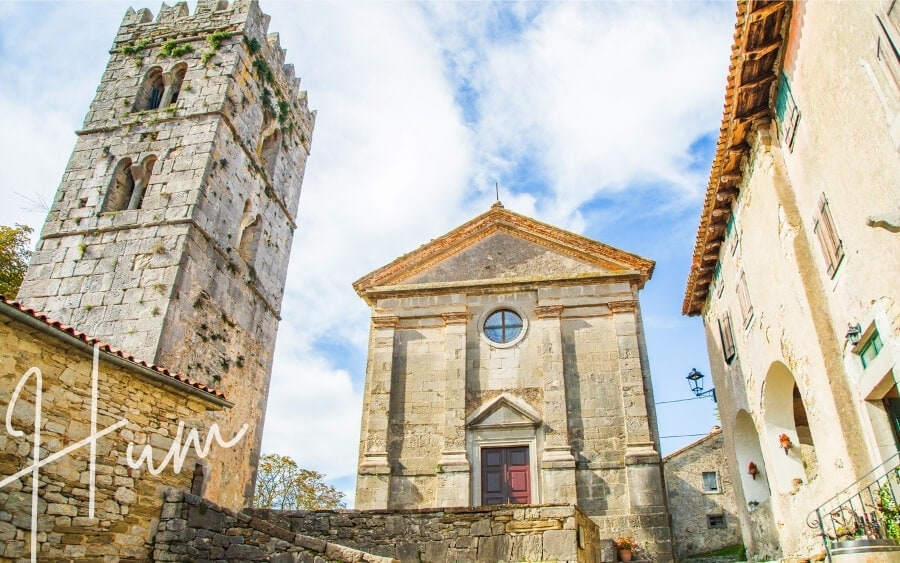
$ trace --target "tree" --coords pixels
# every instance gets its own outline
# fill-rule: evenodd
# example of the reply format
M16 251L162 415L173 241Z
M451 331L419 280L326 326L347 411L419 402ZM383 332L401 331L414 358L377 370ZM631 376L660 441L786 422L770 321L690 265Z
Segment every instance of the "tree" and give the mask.
M323 482L325 475L314 471L300 468L292 458L272 453L264 455L259 462L256 488L254 498L254 507L288 510L325 510L345 507L343 492Z
M0 295L14 299L22 282L32 253L29 249L32 227L18 224L14 227L0 226Z

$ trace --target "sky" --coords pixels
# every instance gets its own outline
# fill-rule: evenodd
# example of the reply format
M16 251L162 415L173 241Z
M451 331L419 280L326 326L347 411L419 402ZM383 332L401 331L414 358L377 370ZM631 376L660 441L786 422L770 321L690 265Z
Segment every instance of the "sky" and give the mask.
M262 0L261 9L272 16L269 32L277 32L318 116L303 188L278 337L262 450L292 456L301 466L327 474L328 481L353 498L370 310L350 287L355 280L487 210L494 201L496 182L505 208L655 260L657 269L640 296L664 455L706 434L718 421L711 399L680 401L692 397L685 377L692 368L710 374L701 320L681 316L681 305L722 112L736 8L734 2L381 2L285 2ZM38 232L58 184L107 60L114 36L127 7L160 9L156 2L0 2L0 199L0 225L29 224Z

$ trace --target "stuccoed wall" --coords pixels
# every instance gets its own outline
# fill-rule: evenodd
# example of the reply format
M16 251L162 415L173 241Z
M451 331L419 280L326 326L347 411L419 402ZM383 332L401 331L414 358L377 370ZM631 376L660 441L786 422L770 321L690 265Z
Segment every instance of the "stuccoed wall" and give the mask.
M97 441L95 518L89 518L90 450L86 445L40 468L40 491L38 503L38 560L148 560L155 523L163 502L163 490L172 487L190 489L196 458L192 449L178 474L170 462L158 476L148 472L146 464L135 470L126 464L127 444L134 443L134 458L138 458L146 444L154 447L153 463L158 466L174 441L180 420L186 424L183 439L191 429L197 429L202 440L207 434L209 410L222 407L131 370L112 363L102 356L99 364L97 429L101 430L127 417L129 424ZM14 390L28 369L39 367L43 381L41 428L42 459L90 435L92 352L82 350L0 313L0 340L5 344L0 352L0 412L6 413ZM0 489L0 559L11 561L29 557L31 518L31 473ZM13 428L26 433L21 437L0 434L0 476L7 477L31 465L35 408L35 380L28 380L11 416Z
M725 238L720 255L721 272L703 308L714 378L719 393L722 418L725 429L742 426L745 431L726 439L735 482L744 481L738 508L753 552L771 554L779 544L785 556L807 556L824 550L822 542L806 524L806 514L896 453L896 442L880 399L893 387L900 354L900 311L896 280L900 271L900 254L884 250L896 247L898 226L896 177L900 177L900 118L896 78L896 59L879 55L876 46L888 44L876 16L887 22L887 3L792 3L787 38L777 79L786 79L800 115L792 147L780 135L777 124L759 119L739 181L740 193L735 203L735 229ZM845 255L833 276L829 273L814 226L819 200L826 197ZM858 322L866 335L877 329L884 345L876 366L866 370L846 337L848 326ZM809 422L808 430L785 423L792 405L767 392L787 372L796 382ZM734 319L738 359L728 365L723 362L716 321L729 309ZM734 285L743 270L754 312L744 329ZM771 498L744 477L748 460L753 460L766 472ZM786 432L797 446L786 454L778 447L778 433ZM752 514L747 512L748 501L762 502ZM775 526L763 525L770 513Z
M294 533L320 538L405 562L538 561L600 562L597 528L590 519L573 506L544 505L519 508L509 506L499 507L359 511L353 510L323 511L305 511L247 510L246 514L266 521ZM583 541L577 541L580 533Z

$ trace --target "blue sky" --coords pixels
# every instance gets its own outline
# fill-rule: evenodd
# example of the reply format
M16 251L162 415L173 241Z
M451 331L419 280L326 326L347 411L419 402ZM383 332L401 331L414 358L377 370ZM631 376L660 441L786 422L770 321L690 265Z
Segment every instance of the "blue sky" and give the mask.
M694 367L709 374L701 321L681 317L681 303L723 104L735 9L732 2L500 2L294 2L261 1L261 8L272 16L269 32L277 31L318 116L301 202L278 342L263 449L289 455L349 492L354 483L369 310L350 288L354 280L486 210L493 201L496 181L506 208L656 260L656 272L641 295L656 401L690 398L685 376ZM0 140L0 224L27 223L39 230L45 215L32 202L52 199L128 2L0 2L0 113L4 118ZM706 433L717 422L709 399L658 405L662 436ZM671 452L696 438L663 439L663 453ZM133 3L158 12L158 3Z

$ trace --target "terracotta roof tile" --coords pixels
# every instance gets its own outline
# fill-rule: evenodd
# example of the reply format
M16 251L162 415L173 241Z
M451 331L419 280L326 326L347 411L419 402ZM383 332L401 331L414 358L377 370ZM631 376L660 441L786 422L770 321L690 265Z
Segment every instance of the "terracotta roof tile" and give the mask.
M54 320L44 313L25 306L20 303L0 295L0 302L34 318L58 330L66 333L92 346L98 344L100 350L117 356L130 362L144 367L222 399L226 396L220 391L194 381L180 374L172 372L167 368L155 365L134 356L99 339L77 330L73 327Z

